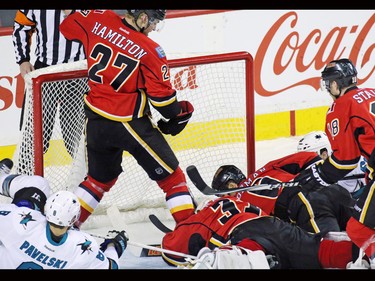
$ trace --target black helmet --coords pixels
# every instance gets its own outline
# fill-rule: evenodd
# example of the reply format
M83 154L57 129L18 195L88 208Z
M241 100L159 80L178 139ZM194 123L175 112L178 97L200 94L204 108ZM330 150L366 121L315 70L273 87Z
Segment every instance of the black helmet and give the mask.
M41 189L34 187L24 187L16 192L12 201L12 203L20 207L24 206L34 210L41 211L39 212L44 213L44 207L47 200L47 197L45 193Z
M128 13L133 16L134 16L135 19L137 19L139 15L143 12L147 14L149 18L149 21L152 22L156 19L160 21L163 21L165 18L166 14L166 10L164 9L160 9L156 10L128 10Z
M347 87L353 84L357 84L357 71L355 67L352 62L348 59L341 59L337 60L334 60L329 63L321 73L322 82L322 86L330 93L330 83L335 80L338 85L340 92L343 87Z
M229 181L234 181L237 185L241 182L246 179L246 177L242 172L240 169L233 165L224 165L220 167L219 167L214 176L212 183L212 188L219 190L227 189L227 185Z

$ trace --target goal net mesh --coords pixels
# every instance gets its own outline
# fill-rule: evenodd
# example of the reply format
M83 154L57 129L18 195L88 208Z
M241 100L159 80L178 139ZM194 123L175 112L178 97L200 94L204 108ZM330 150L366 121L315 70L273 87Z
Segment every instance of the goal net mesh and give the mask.
M220 165L234 164L246 172L254 170L254 119L252 77L252 58L247 52L225 54L204 56L170 60L170 70L172 86L177 90L178 100L188 100L196 107L193 115L185 129L178 136L165 136L180 162L181 168L185 171L189 165L195 165L209 186L215 172ZM73 191L84 178L87 172L85 152L83 94L89 90L87 83L87 61L57 65L34 71L26 76L25 109L20 137L14 156L14 172L29 175L38 174L48 178L53 192L64 189ZM165 195L155 182L151 180L130 154L124 151L122 164L123 170L117 182L103 198L95 212L84 224L88 228L107 225L106 210L112 206L117 207L128 222L143 221L152 213L164 219L172 218L165 204ZM186 175L188 185L196 201L199 202L207 197L201 194ZM151 107L154 123L162 116ZM49 143L45 136L49 133L51 137Z

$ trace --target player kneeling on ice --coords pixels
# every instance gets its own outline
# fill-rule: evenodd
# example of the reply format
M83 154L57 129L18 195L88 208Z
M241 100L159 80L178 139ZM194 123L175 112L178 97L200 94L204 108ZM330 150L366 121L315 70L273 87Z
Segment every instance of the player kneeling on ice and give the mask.
M268 261L268 267L272 269L314 269L335 268L344 269L352 260L352 242L347 239L330 239L321 235L308 232L296 226L272 216L267 215L259 208L230 195L226 195L209 201L195 214L177 224L174 230L165 234L162 240L162 248L168 250L191 255L198 256L198 260L190 261L181 257L163 252L162 257L169 265L198 268L239 268L258 269L267 267L266 260ZM225 246L231 245L230 251ZM212 251L206 252L205 247Z
M0 194L12 198L12 203L0 204L0 252L0 256L5 258L0 258L0 268L7 269L117 269L119 260L127 245L127 236L124 230L120 232L113 238L105 240L101 245L90 235L79 230L71 228L80 215L80 205L76 195L68 191L59 191L49 196L50 188L47 180L39 176L33 176L10 174L13 164L11 159L3 159L0 163Z

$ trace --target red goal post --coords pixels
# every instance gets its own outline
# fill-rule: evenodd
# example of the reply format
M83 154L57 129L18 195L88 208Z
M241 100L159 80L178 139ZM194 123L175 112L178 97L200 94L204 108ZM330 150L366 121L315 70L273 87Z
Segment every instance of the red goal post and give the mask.
M226 53L182 58L169 60L172 86L176 89L179 100L188 100L195 106L195 111L187 127L177 136L165 136L180 162L181 167L184 171L188 165L195 165L203 177L209 185L215 172L220 165L233 164L248 173L255 171L255 125L253 75L253 57L247 52ZM43 124L48 120L42 120L44 104L51 104L56 101L52 98L58 91L66 94L73 89L81 96L88 90L87 81L87 62L83 61L53 66L31 72L25 79L26 83L24 123L14 157L15 167L17 173L42 175L49 180L53 192L62 189L73 190L83 179L86 173L86 168L84 136L70 140L77 143L73 156L67 152L62 136L59 110L50 122L55 123L47 152L43 154ZM126 218L127 222L146 220L148 215L152 213L167 219L170 215L165 205L164 194L155 182L151 181L146 174L128 153L124 151L122 167L124 171L111 191L104 196L98 208L85 224L89 227L105 224L106 219L98 221L110 206L116 206ZM69 131L73 132L84 124L83 110L69 117ZM196 200L200 201L206 198L194 186L186 175L188 184ZM83 108L83 99L76 98L74 108ZM161 117L158 112L151 109L155 123Z

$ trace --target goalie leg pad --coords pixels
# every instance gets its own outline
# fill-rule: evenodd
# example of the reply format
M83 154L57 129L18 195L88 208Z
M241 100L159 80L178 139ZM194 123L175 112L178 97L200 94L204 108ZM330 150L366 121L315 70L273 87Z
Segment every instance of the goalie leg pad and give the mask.
M233 246L224 246L211 251L207 248L203 248L198 254L198 260L196 261L196 265L194 265L193 269L270 269L266 256L264 252L260 250L255 251L251 251L241 247Z

